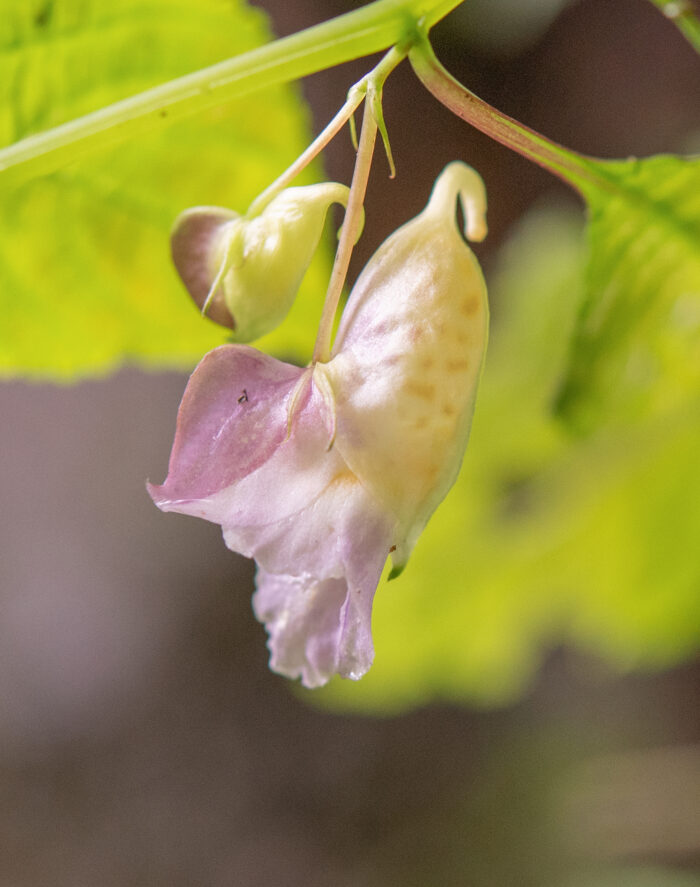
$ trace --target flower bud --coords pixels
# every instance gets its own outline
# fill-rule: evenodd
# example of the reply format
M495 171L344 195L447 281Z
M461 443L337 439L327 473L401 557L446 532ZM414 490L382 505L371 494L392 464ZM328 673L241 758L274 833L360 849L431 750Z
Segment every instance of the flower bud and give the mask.
M275 197L259 215L249 219L225 208L197 207L185 211L176 220L171 239L173 261L191 297L204 314L214 321L233 330L233 341L249 342L265 334L280 324L290 309L301 282L320 240L328 207L335 202L347 206L349 188L338 183L322 183L309 186L288 188Z

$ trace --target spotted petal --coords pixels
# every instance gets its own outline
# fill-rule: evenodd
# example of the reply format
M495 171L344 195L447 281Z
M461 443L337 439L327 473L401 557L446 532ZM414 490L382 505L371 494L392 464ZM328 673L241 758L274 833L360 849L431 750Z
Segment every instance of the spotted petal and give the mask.
M485 284L477 261L456 227L456 199L463 201L468 233L476 239L485 236L483 182L469 166L454 162L440 175L426 210L392 235L373 256L353 287L336 339L333 359L317 372L325 372L336 399L337 448L354 473L400 521L401 527L394 563L401 567L428 519L456 479L466 446L487 338L488 310Z

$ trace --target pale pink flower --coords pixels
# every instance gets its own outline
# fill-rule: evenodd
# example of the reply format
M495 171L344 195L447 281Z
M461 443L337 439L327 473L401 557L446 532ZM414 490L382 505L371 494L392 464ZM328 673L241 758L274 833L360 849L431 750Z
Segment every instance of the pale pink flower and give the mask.
M455 226L456 199L461 198L470 238L479 240L485 235L483 183L472 169L456 162L441 173L425 212L394 233L380 248L359 277L344 312L331 360L303 369L278 361L245 345L222 346L209 353L194 371L181 404L167 479L163 485L148 488L159 508L198 516L221 524L227 546L258 561L254 610L268 630L272 669L315 688L336 674L357 680L372 664L371 608L374 594L389 553L399 572L426 522L457 476L466 444L487 336L488 313L485 287L478 264Z

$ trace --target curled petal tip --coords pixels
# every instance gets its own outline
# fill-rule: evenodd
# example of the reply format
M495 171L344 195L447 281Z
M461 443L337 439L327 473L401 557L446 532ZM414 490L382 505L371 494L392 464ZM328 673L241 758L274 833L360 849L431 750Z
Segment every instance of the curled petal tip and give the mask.
M467 215L467 222L465 226L465 236L471 241L476 242L480 242L484 240L488 233L488 227L484 216L477 216L473 214Z
M484 239L487 233L486 213L487 201L484 183L480 175L470 166L460 161L455 161L447 165L437 179L426 211L430 213L453 213L456 200L459 199L462 206L465 224L464 233L469 240L478 242Z

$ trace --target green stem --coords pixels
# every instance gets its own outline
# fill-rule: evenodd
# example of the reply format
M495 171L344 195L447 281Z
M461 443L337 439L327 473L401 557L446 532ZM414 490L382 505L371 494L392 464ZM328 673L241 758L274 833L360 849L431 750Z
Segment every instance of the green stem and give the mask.
M374 84L383 83L388 75L406 55L406 51L393 47L376 66L350 89L345 103L325 128L293 163L253 201L245 215L249 218L255 217L283 190L291 183L294 179L326 146L352 117L369 90Z
M298 79L321 70L385 49L404 40L420 27L429 28L463 0L377 0L359 9L210 67L174 80L44 132L30 136L0 151L0 184L15 185L34 177L50 173L90 152L135 137L159 125L235 99L260 89Z
M492 107L461 84L442 66L435 56L429 42L425 38L416 42L409 53L409 59L417 76L430 92L451 111L478 129L501 143L542 166L582 192L592 183L602 188L608 186L597 173L591 160L550 140Z
M364 98L364 94L359 90L351 90L347 100L330 122L299 157L273 182L262 192L256 197L247 210L246 217L253 218L261 213L277 195L281 193L313 160L317 156L348 122Z
M686 0L651 0L654 5L660 9L664 15L674 23L697 52L700 53L700 21L694 12L691 3Z
M365 103L362 126L348 203L333 267L325 300L312 358L312 362L326 362L330 359L333 323L347 273L354 244L359 236L363 215L363 206L378 127L372 101L368 98Z

